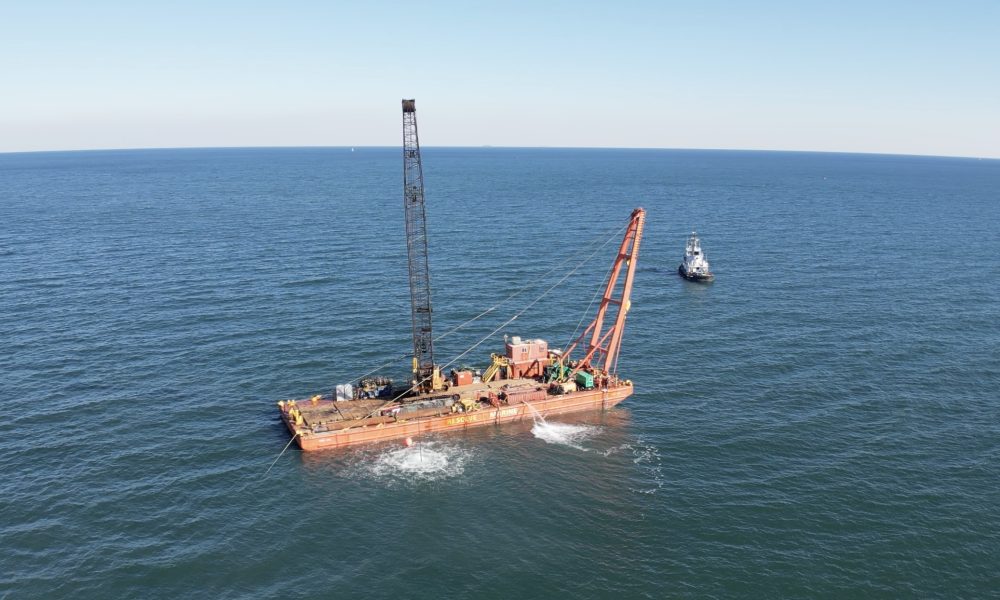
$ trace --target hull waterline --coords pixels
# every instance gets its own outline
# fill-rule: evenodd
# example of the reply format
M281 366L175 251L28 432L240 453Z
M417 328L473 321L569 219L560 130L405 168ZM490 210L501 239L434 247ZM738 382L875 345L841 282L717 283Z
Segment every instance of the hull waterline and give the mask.
M471 412L449 412L445 414L362 425L331 431L315 431L306 423L297 423L288 411L282 411L282 419L303 452L330 449L417 436L426 434L461 430L471 427L480 427L533 419L535 414L545 417L562 414L608 409L625 400L634 391L631 382L621 382L606 389L593 389L552 396L534 402L485 407ZM313 407L303 409L307 417L310 410L326 410L332 401L323 401Z
M684 278L690 281L699 282L703 282L705 283L714 281L714 274L709 274L705 275L699 274L689 274L684 270L683 265L678 267L678 274Z

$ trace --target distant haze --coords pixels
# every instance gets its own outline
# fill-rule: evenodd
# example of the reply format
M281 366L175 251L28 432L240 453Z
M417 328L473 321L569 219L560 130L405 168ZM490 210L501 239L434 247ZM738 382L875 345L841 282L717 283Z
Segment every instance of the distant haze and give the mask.
M422 143L429 146L481 146L724 148L929 154L1000 158L1000 2L913 3L891 2L792 3L652 2L459 3L219 2L134 3L103 1L82 3L43 1L5 4L0 27L0 146L1 152L74 149L223 146L386 146L400 143L399 98L416 97Z

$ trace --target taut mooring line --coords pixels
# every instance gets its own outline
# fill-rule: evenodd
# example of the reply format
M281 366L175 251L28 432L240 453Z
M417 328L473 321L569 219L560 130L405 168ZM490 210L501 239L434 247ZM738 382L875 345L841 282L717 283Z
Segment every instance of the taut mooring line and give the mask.
M264 475L265 478L273 467L283 455L285 452L299 435L299 433L295 433L275 460L271 464Z

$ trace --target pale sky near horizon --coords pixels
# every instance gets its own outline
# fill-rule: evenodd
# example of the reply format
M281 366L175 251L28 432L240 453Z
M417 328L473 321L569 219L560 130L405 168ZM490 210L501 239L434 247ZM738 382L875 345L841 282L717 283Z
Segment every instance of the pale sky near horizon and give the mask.
M240 2L0 1L0 152L74 149L227 146L390 146L400 144L400 98L416 97L423 146L509 146L719 148L897 153L1000 158L1000 0L939 2L909 1L778 2L661 1L459 2Z

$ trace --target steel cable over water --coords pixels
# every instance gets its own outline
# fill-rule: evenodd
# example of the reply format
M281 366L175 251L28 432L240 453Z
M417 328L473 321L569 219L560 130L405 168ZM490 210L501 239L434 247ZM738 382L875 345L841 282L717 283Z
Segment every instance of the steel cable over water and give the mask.
M299 435L299 433L294 433L289 441L283 449L270 465L262 477L266 477L272 469L273 467L283 455Z

